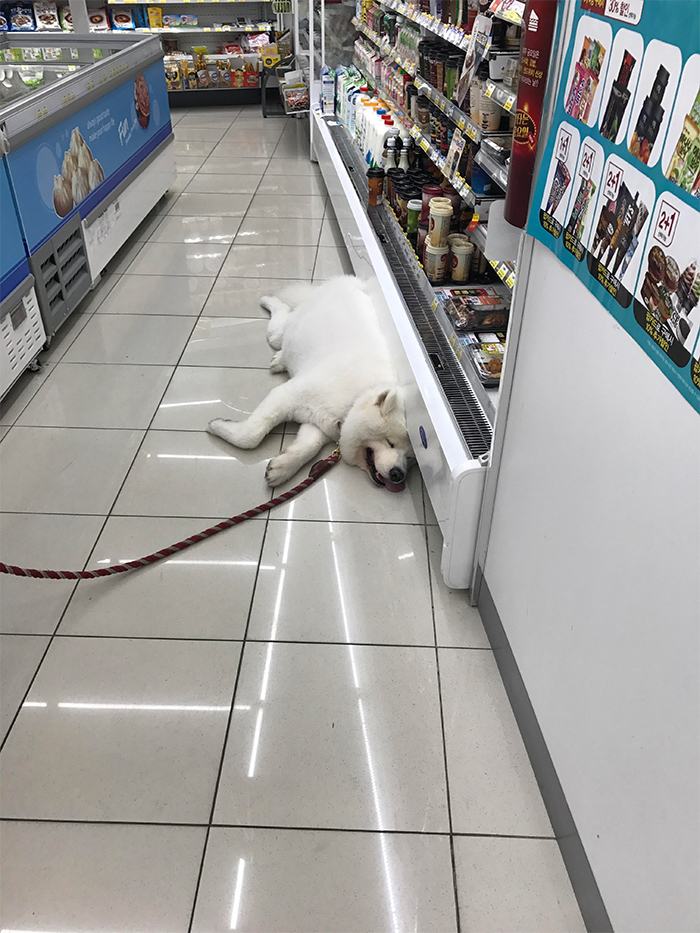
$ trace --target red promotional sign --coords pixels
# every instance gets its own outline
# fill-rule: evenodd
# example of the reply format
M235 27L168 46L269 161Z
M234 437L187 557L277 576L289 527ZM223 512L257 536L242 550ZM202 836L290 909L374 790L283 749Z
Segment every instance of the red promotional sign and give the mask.
M517 99L511 161L504 213L505 219L514 226L524 227L526 223L533 177L546 82L557 12L558 0L528 0L523 19L524 31L521 50L521 76Z

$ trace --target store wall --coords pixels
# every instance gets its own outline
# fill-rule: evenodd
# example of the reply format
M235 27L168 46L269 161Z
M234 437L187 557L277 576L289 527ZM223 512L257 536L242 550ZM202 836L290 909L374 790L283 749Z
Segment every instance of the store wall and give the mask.
M700 417L583 285L543 246L536 242L516 363L484 576L510 644L614 929L620 933L697 931L700 927L700 650Z

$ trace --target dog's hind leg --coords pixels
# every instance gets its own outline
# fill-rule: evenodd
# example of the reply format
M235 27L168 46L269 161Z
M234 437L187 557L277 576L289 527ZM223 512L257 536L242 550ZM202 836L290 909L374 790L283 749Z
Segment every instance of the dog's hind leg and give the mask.
M260 300L260 305L272 315L267 330L267 339L270 346L275 350L279 350L282 345L282 341L287 320L292 311L289 305L286 304L277 297L264 296Z
M330 439L324 432L314 425L310 424L301 424L291 444L282 453L270 460L266 470L265 476L267 483L271 486L276 486L284 482L295 474L297 470L317 454Z
M272 429L293 416L294 406L293 402L294 390L291 381L275 387L246 420L238 422L220 418L210 421L207 429L209 433L213 434L240 448L249 449L257 447Z

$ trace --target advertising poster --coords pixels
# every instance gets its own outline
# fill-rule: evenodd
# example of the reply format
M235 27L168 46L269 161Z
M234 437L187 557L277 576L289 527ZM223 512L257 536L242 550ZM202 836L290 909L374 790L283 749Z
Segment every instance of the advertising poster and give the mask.
M66 218L77 212L84 218L171 132L170 117L163 64L161 60L106 93L69 117L30 140L6 156L28 247L32 253L50 237Z
M0 166L0 216L3 220L0 224L0 301L7 297L26 277L29 273L29 267L21 231L12 197L5 161L3 156Z
M555 113L531 207L527 231L554 252L577 276L643 349L696 410L700 412L700 66L700 3L694 0L579 0L557 95Z

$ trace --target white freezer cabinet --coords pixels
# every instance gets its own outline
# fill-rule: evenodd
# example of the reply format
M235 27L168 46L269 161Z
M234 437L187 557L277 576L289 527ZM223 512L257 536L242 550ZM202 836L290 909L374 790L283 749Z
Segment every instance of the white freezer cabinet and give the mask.
M0 64L5 76L0 104L0 146L27 253L47 336L51 337L100 277L100 272L173 183L175 176L172 131L160 40L156 37L33 33L0 35Z
M316 110L312 111L314 152L321 169L356 274L374 283L374 300L382 312L385 331L392 347L402 383L408 387L407 410L408 429L424 481L443 536L441 570L448 586L465 589L471 585L477 531L489 451L491 447L494 412L493 399L476 378L468 380L452 349L443 323L432 308L433 294L423 273L419 270L405 238L385 206L367 211L365 168L346 131L334 117L325 118Z

